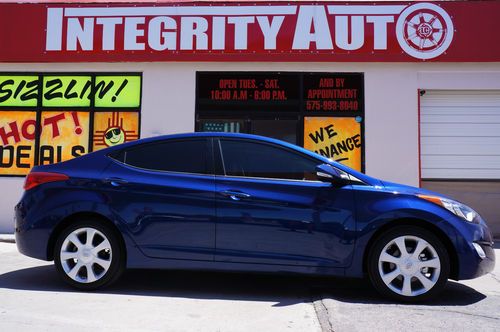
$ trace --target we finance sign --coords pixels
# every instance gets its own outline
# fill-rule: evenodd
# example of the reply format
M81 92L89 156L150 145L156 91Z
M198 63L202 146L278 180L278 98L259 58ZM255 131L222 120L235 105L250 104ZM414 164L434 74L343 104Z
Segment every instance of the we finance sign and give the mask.
M41 47L44 57L41 61L273 61L426 61L500 61L500 47L494 43L481 43L481 50L472 48L480 43L496 18L495 13L500 11L500 2L476 2L450 1L437 3L419 2L374 2L370 3L352 2L348 3L332 2L309 3L305 2L273 3L191 3L145 4L137 5L123 4L101 5L89 4L43 5L43 25L35 27L31 32L43 29L42 43L33 40L32 48ZM29 58L30 50L26 44L16 51ZM39 24L40 18L21 20L24 25ZM28 31L25 27L12 33ZM41 11L36 3L31 8ZM23 16L32 16L26 9Z

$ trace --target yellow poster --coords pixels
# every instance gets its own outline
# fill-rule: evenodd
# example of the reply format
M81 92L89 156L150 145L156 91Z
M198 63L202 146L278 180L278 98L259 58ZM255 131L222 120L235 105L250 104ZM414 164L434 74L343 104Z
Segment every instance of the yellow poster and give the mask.
M92 80L91 76L56 76L43 76L43 82L42 107L89 107L91 104L92 84Z
M94 151L119 144L130 141L135 140L139 138L139 112L96 112L94 116L93 149Z
M50 112L42 112L41 120L42 130L40 138L39 163L41 165L50 164L67 160L85 154L89 152L88 146L89 138L89 112L63 111L52 111Z
M37 107L39 88L39 77L36 75L32 76L16 75L8 75L6 76L0 75L0 106L19 107Z
M95 107L110 107L115 108L120 107L135 108L140 106L141 94L141 76L134 75L132 76L96 76L95 89Z
M0 111L0 174L17 175L26 175L34 164L35 152L36 112L18 111Z
M304 117L304 148L308 149L328 158L339 162L358 171L362 171L362 148L361 125L354 117Z

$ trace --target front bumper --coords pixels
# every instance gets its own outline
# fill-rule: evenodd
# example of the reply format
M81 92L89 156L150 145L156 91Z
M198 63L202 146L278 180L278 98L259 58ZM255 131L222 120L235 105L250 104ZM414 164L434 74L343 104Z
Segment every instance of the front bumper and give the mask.
M462 221L458 230L456 248L457 252L459 268L458 273L458 280L471 279L476 278L493 271L496 259L493 244L493 238L485 222L481 220L480 224L471 224Z
M493 242L475 242L476 245L480 247L484 254L484 258L480 256L480 253L478 252L478 248L474 248L476 254L479 259L475 265L475 269L473 269L468 273L459 279L471 279L479 277L490 272L494 270L496 258L493 246Z

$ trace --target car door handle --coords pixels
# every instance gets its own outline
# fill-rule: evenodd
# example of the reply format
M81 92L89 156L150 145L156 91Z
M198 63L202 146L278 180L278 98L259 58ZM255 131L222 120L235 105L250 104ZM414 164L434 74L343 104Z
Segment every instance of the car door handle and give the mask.
M104 179L104 182L110 184L115 187L117 187L128 184L128 181L124 179L120 178L112 177L110 178L108 178Z
M231 199L235 201L238 201L243 199L247 199L251 197L249 194L237 191L225 190L227 191L221 191L220 194Z

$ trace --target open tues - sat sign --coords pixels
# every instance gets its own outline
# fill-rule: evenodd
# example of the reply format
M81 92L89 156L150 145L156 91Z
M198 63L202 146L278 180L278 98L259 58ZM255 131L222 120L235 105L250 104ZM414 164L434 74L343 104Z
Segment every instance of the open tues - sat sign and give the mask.
M85 61L312 61L442 61L500 61L500 43L495 43L492 37L497 29L497 16L500 11L499 1L379 2L202 2L165 2L139 3L111 3L77 3L0 4L0 20L6 28L0 36L1 53L0 61L70 62Z

